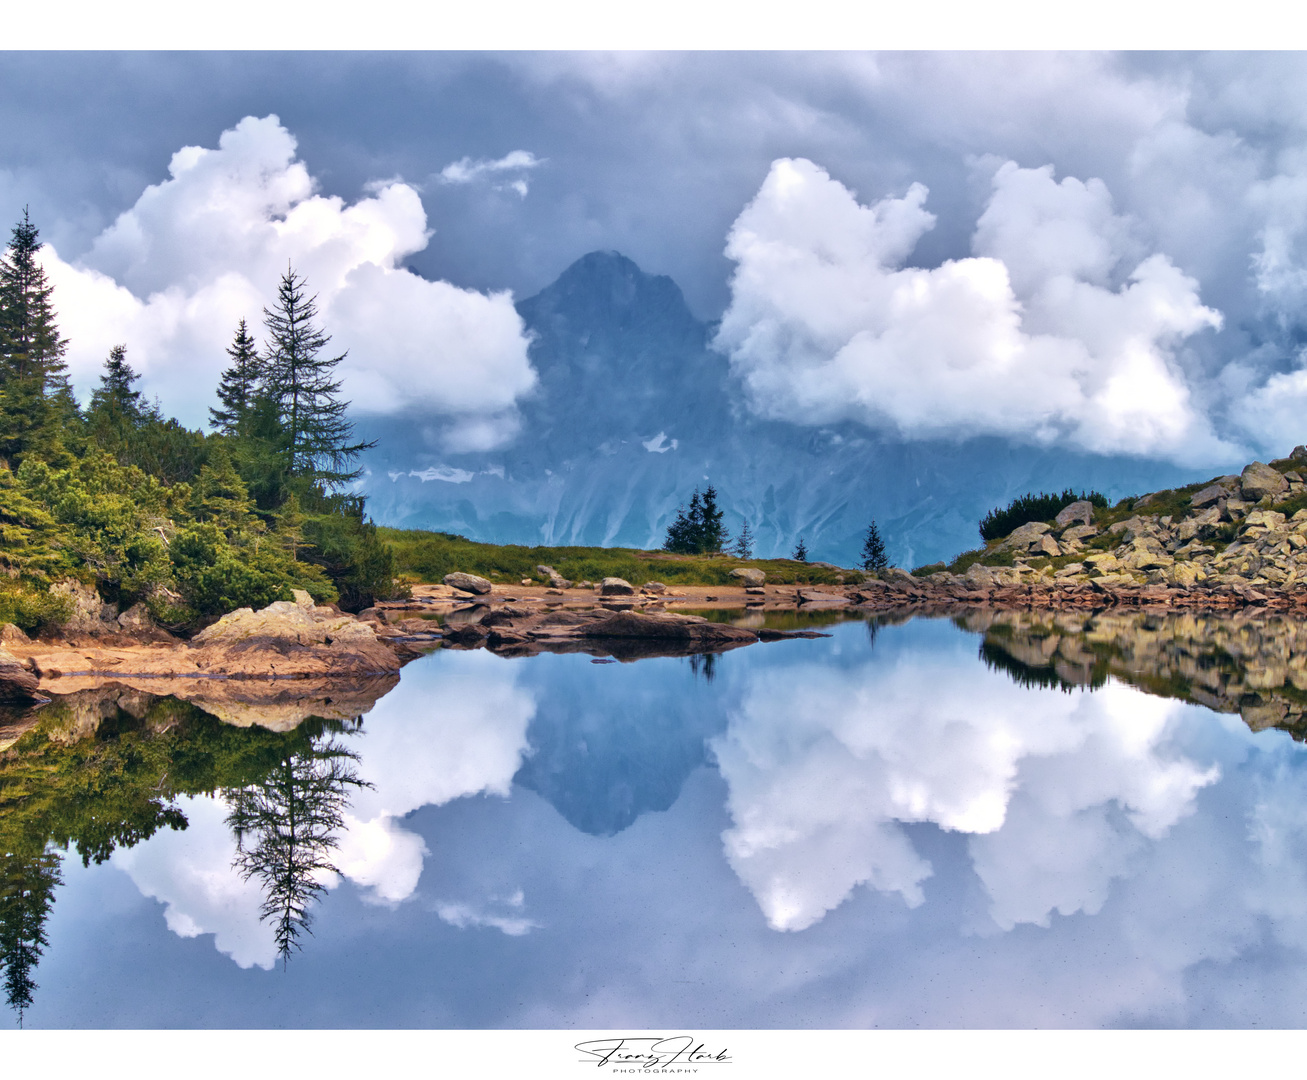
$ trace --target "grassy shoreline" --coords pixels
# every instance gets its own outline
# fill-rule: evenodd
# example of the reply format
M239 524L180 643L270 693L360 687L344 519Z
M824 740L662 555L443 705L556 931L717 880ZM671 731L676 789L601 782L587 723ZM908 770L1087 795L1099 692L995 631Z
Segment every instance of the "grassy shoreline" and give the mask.
M842 571L786 559L741 559L725 555L674 555L665 552L613 547L500 545L476 542L450 533L378 527L378 535L394 554L396 574L412 584L439 583L447 573L460 572L476 574L499 584L516 584L527 577L540 584L549 584L535 567L546 564L570 580L599 582L605 576L621 577L637 587L653 580L669 584L720 586L740 583L729 572L742 567L763 570L770 584L835 584L862 580L860 571L848 569Z

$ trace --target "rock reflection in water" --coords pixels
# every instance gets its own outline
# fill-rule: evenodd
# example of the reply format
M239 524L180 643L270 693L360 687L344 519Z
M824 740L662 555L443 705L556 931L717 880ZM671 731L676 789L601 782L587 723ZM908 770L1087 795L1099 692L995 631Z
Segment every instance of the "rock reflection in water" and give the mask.
M1307 737L1307 628L1297 619L1247 613L1220 615L1105 612L1092 615L1037 612L986 611L971 613L958 621L962 627L984 634L980 655L992 666L1004 670L1023 685L1099 687L1110 675L1148 692L1202 705L1220 713L1238 713L1253 731L1279 727L1300 741Z

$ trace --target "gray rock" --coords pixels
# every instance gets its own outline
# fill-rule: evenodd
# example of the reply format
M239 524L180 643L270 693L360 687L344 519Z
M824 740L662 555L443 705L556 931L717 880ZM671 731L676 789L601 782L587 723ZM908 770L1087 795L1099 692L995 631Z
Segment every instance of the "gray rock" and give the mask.
M1300 445L1295 447L1289 456L1291 460L1305 462L1307 462L1307 446Z
M766 573L755 568L737 568L730 571L730 576L740 579L746 587L757 587L765 585L766 579Z
M1177 529L1178 539L1182 542L1187 542L1197 537L1205 537L1211 535L1221 519L1221 509L1216 506L1212 506L1193 514L1181 521Z
M536 569L539 574L547 578L552 588L559 589L566 589L572 587L572 582L561 575L555 569L550 566L544 565L537 565Z
M1245 499L1254 503L1267 496L1274 497L1288 492L1289 483L1280 472L1263 463L1255 461L1245 468L1241 476L1241 490Z
M147 630L153 626L153 621L148 608L144 603L139 602L119 615L117 621L122 628L129 631ZM310 607L312 603L310 598Z
M28 702L40 699L37 693L38 680L35 674L23 665L15 656L4 649L0 648L0 701L11 702Z
M641 587L643 592L660 595L666 592L667 588L665 584L657 581L651 581L646 583Z
M1196 493L1191 498L1191 506L1195 509L1207 506L1231 495L1238 486L1239 478L1231 475L1220 478L1212 484Z
M1063 543L1081 541L1098 535L1100 530L1096 527L1092 525L1074 525L1061 533L1061 539Z
M445 576L442 581L447 586L478 595L483 595L491 593L493 587L491 582L481 577L460 572L456 572Z
M634 595L636 591L630 583L618 577L606 577L601 581L600 596L625 596Z
M1031 549L1034 552L1041 552L1051 557L1057 557L1063 553L1057 542L1051 535L1045 534L1040 539Z
M1025 551L1038 542L1042 535L1050 530L1050 526L1041 522L1030 522L1020 526L1005 538L999 546L999 550L1006 550Z
M71 613L64 625L66 630L88 633L100 633L115 629L116 609L113 605L103 603L94 587L70 579L53 584L48 591L53 595L66 598L71 606Z
M1093 504L1087 500L1081 500L1072 503L1062 509L1056 516L1055 520L1058 527L1064 527L1078 522L1084 525L1091 525L1093 520Z

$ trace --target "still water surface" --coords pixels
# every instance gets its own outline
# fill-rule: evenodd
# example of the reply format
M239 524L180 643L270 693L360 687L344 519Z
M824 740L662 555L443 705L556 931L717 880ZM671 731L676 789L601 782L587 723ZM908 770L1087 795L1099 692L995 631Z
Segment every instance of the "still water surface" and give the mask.
M359 724L308 725L272 767L234 761L261 732L223 727L210 794L172 797L147 838L100 839L101 863L51 845L61 880L40 904L45 947L26 975L25 1027L200 1027L657 1028L1208 1026L1303 1027L1307 1014L1307 757L1295 739L1296 626L1137 622L1077 635L1047 624L913 620L900 625L834 624L827 639L771 642L710 657L597 664L582 654L504 660L484 652L441 651L414 663ZM96 813L113 814L82 793L76 822L48 833L94 854ZM46 795L29 776L24 814Z

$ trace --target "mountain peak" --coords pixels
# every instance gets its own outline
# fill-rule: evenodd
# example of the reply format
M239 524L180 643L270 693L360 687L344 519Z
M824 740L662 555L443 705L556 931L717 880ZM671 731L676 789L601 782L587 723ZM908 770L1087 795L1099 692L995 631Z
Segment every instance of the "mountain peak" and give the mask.
M646 326L656 323L661 334L671 330L680 335L697 332L702 337L703 328L690 312L679 287L669 276L647 274L632 260L616 251L593 251L576 260L551 284L535 295L519 302L517 308L528 323L546 320L585 326L590 333L605 327L630 331L635 324Z

